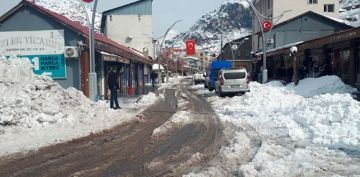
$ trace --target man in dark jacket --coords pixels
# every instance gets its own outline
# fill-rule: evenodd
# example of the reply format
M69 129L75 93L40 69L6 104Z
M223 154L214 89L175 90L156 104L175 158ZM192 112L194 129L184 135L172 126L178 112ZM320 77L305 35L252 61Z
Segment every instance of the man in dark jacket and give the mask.
M154 88L155 84L155 81L158 75L157 76L157 72L156 74L154 70L153 69L150 75L150 77L152 81L152 85Z
M119 89L118 77L117 70L115 67L113 67L110 72L108 76L108 85L111 93L110 102L110 108L117 109L121 109L118 102L118 96L117 92ZM116 107L114 107L114 102L115 104Z

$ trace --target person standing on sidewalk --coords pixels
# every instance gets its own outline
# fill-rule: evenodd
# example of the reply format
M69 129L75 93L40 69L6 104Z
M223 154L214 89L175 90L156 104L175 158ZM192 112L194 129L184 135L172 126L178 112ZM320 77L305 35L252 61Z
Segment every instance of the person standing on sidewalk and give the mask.
M117 93L119 89L118 76L117 69L114 67L113 67L108 75L108 86L110 90L111 95L110 96L110 108L117 109L121 109L118 102L118 93ZM114 106L115 103L115 108Z
M156 74L154 70L153 69L150 75L150 77L152 81L152 87L155 87L155 81L157 77L157 72Z

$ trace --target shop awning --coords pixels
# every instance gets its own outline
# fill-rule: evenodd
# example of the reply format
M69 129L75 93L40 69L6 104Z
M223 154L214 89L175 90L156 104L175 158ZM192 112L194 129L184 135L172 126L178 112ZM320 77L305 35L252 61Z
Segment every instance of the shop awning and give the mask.
M98 50L98 51L101 55L102 60L106 61L117 62L128 64L130 64L130 60L114 54L110 54L110 53Z

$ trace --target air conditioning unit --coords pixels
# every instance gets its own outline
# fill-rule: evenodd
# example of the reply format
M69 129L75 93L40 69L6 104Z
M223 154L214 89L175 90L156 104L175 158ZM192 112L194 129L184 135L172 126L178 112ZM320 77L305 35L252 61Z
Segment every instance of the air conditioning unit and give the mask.
M267 40L267 44L273 44L274 43L274 39L272 38L271 38Z
M79 57L79 55L78 48L73 46L65 46L64 56L67 58L75 58Z

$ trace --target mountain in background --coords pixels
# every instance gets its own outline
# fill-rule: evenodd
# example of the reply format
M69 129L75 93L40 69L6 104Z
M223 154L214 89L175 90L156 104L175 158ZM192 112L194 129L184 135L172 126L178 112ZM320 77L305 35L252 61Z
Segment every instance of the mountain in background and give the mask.
M195 39L197 44L196 48L199 50L205 51L211 54L218 54L221 47L221 34L223 34L223 45L228 42L245 36L251 33L251 18L250 14L251 10L245 0L225 0L219 8L202 16L187 32L182 32L180 33L175 30L171 30L164 41L164 47L172 47L185 48L185 43L183 42L187 39ZM37 4L67 17L72 20L80 23L85 26L87 26L87 22L85 13L81 13L81 5L78 1L68 0L34 0L36 4ZM339 0L340 4L340 14L339 18L349 20L351 25L360 26L360 0ZM101 13L96 13L95 27L97 31L99 31L101 20ZM87 11L91 19L91 9L87 8ZM159 39L160 42L163 39Z
M250 34L251 32L251 20L250 9L245 1L239 0L228 0L221 4L220 8L204 15L186 32L176 34L175 30L168 32L172 34L167 34L164 44L165 47L172 47L185 48L185 43L183 42L187 39L195 39L196 43L196 50L200 50L208 52L210 54L217 54L220 52L221 44L221 35L223 34L222 41L223 39L223 44Z
M360 26L360 0L340 0L340 10L339 8L340 13L339 18L343 19L348 21L350 25L356 27Z

